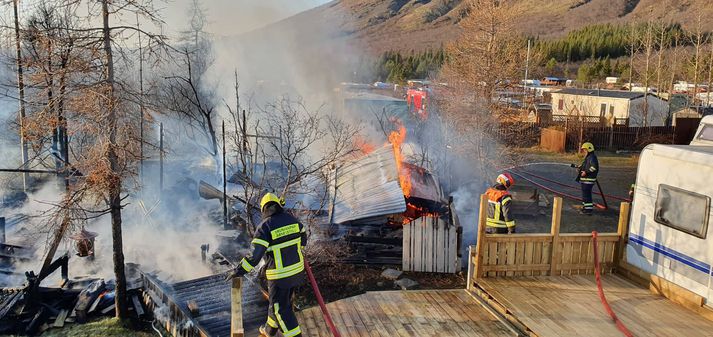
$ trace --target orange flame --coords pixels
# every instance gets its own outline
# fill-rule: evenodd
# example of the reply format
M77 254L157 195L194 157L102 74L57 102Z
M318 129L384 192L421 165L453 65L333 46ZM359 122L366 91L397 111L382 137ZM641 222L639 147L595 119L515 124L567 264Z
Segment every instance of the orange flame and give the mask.
M355 147L358 148L363 155L367 155L374 151L376 148L375 146L368 142L365 138L360 135L356 135L356 136L353 142Z
M392 131L389 136L389 142L392 144L396 161L400 184L406 198L411 196L411 181L410 170L403 165L404 157L401 151L401 146L406 137L407 131L401 122L397 120L395 123L398 128L398 131Z
M407 203L407 209L404 213L404 217L402 223L403 225L407 224L416 219L423 217L440 217L440 214L437 212L426 209L428 208L420 207L411 203Z

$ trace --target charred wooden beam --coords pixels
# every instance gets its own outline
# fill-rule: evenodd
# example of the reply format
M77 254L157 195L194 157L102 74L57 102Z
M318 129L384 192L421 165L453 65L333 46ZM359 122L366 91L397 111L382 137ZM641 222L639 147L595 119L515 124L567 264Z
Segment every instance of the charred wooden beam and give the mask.
M208 332L202 329L192 317L189 312L181 308L170 295L171 291L165 288L160 281L145 273L141 273L145 293L149 295L144 297L145 304L150 308L156 309L159 307L167 306L169 310L169 314L163 323L166 330L174 336L209 336Z
M103 280L101 279L95 281L82 291L78 297L77 303L74 309L75 313L76 311L77 322L82 323L86 322L88 313L91 311L94 302L97 301L99 296L106 290L106 286Z

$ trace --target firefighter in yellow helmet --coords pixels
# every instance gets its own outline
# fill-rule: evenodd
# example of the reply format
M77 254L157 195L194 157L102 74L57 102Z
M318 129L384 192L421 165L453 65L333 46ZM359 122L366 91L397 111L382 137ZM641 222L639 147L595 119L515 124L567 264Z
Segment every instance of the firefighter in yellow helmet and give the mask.
M580 148L580 152L586 154L581 165L577 166L574 164L570 165L578 169L577 177L575 180L580 183L582 194L582 208L581 213L587 215L591 215L593 211L593 201L592 192L593 188L596 183L599 170L599 165L593 144L589 142L584 142Z
M284 200L272 193L266 193L261 201L262 221L259 226L252 241L253 251L251 255L242 259L239 266L227 274L226 280L241 276L251 272L264 256L266 257L266 276L268 281L269 303L267 322L259 330L262 336L276 336L279 330L284 337L301 336L301 330L292 308L291 298L295 288L304 282L305 267L302 249L306 244L307 238L304 225L296 218L284 211Z

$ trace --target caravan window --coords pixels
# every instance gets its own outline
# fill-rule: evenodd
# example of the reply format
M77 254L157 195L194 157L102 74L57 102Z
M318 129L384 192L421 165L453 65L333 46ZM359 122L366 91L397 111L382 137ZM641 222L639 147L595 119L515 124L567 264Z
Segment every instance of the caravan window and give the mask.
M706 238L709 213L710 201L710 197L671 186L660 184L658 191L655 212L655 221L666 226L671 227L701 238Z
M705 124L702 129L698 137L698 139L702 140L713 141L713 125L707 124Z

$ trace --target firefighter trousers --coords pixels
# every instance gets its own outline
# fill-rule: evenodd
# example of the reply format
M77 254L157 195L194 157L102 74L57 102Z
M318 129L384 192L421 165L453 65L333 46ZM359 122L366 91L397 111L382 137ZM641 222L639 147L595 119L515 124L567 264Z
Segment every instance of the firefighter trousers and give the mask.
M582 194L582 212L587 213L592 213L593 209L593 199L592 194L594 183L588 183L582 182L581 184L580 182Z
M277 284L270 282L268 287L269 293L269 301L267 325L270 336L275 336L278 330L282 332L282 336L287 337L302 336L298 322L293 310L291 299L295 288L280 288Z

